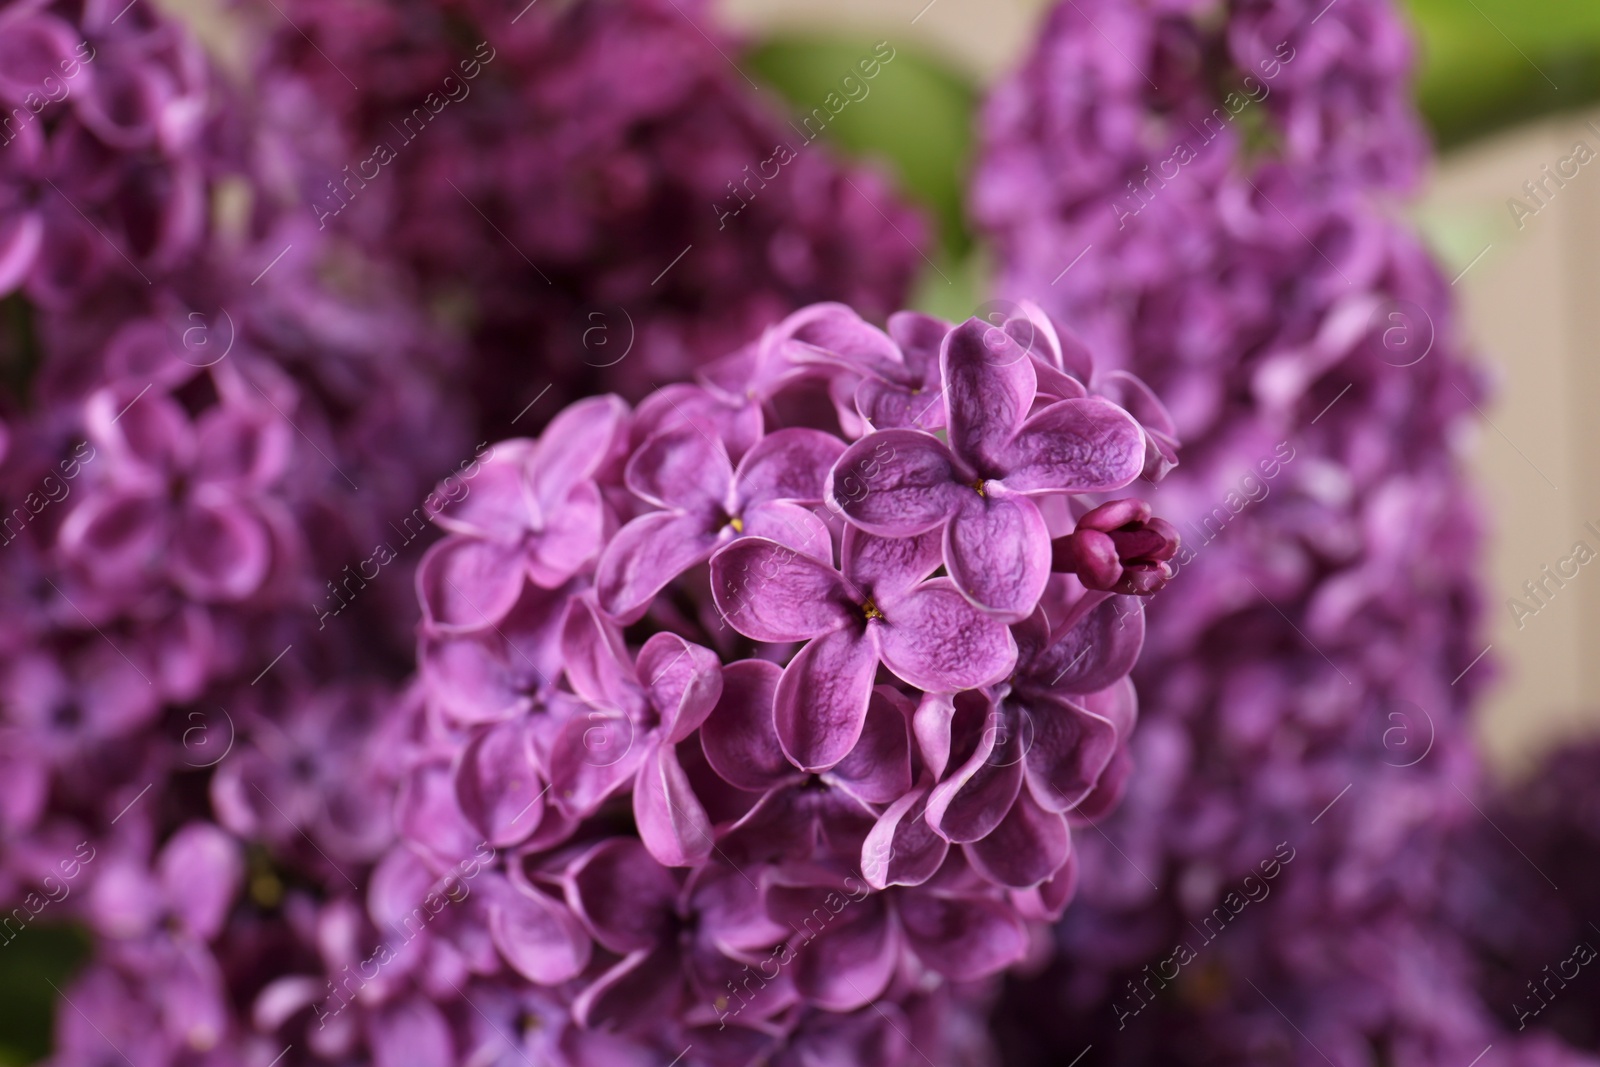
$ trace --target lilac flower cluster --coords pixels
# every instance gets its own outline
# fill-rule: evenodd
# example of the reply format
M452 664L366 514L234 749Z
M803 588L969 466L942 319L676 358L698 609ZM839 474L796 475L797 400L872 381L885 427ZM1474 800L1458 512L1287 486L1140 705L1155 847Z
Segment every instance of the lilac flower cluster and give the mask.
M1133 591L1153 593L1178 545L1139 502L1088 503L1170 463L1151 430L1091 388L1090 367L1037 309L953 326L916 313L895 314L883 332L837 303L798 311L700 378L654 392L633 409L612 395L583 400L560 413L538 438L498 443L472 498L437 515L448 535L429 550L416 576L424 617L419 649L422 707L397 804L400 844L374 874L372 916L381 928L452 886L472 888L429 936L453 944L450 960L419 960L411 979L436 994L442 967L506 992L529 989L583 1041L685 1054L685 1062L730 1063L824 1043L830 1063L913 1062L918 1035L878 1009L914 1014L927 997L974 1001L964 989L1025 957L1029 921L1060 915L1076 881L1071 825L1109 809L1122 785L1121 751L1137 712L1127 675L1143 639L1138 598L1098 588L1121 552ZM1076 572L1052 570L1052 535L1104 538ZM898 391L919 394L921 408L884 401Z
M421 278L429 298L464 323L477 355L470 372L487 433L502 433L547 383L557 390L516 429L544 423L544 412L599 389L637 396L751 340L763 327L805 303L839 299L878 321L901 304L916 270L928 228L871 169L842 165L822 144L805 148L775 177L757 177L758 165L792 135L781 113L759 102L737 60L738 49L699 0L601 0L514 10L486 0L416 0L380 5L348 0L300 0L264 6L257 16L272 30L260 77L281 109L296 114L334 113L340 132L300 168L307 216L405 264ZM747 208L731 219L725 205L736 196Z
M1148 649L1135 675L1150 712L1130 748L1139 768L1122 811L1084 842L1083 900L1060 928L1061 963L1030 992L1017 991L1004 1031L1044 1062L1070 1059L1093 1040L1116 1062L1299 1062L1320 1050L1334 1062L1470 1062L1493 1037L1456 965L1465 956L1445 929L1427 918L1444 893L1446 834L1471 814L1476 762L1465 722L1472 697L1488 676L1472 577L1479 523L1459 470L1458 444L1483 387L1463 359L1447 286L1420 243L1390 218L1379 198L1410 185L1424 147L1404 94L1409 48L1390 4L1281 1L1211 7L1073 2L1054 9L1037 50L988 103L973 208L1000 247L1002 296L1037 298L1119 367L1146 379L1169 406L1186 462L1150 499L1185 535L1172 584L1151 603ZM1267 898L1212 935L1197 932L1280 842L1300 856ZM1165 965L1182 943L1196 956L1178 977ZM1027 1030L1027 1003L1052 1025Z
M35 926L83 923L92 935L94 963L68 987L58 1021L57 1063L103 1062L109 1033L143 1064L171 1063L236 1050L228 939L242 908L260 907L287 883L318 884L372 861L391 839L387 793L350 766L381 739L387 678L404 675L416 611L404 576L368 600L363 619L318 636L312 604L321 589L468 448L457 401L441 386L454 355L382 272L325 239L287 209L274 169L284 150L282 131L231 94L188 32L144 4L21 2L0 12L0 205L0 533L0 900L0 945L35 936Z

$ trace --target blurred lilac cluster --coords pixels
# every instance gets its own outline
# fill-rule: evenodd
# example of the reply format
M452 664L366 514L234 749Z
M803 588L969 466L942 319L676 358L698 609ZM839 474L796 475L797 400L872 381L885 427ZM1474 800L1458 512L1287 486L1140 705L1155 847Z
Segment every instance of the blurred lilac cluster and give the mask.
M315 639L313 600L356 550L417 504L467 441L459 403L439 387L459 359L375 266L343 254L301 221L266 173L283 136L217 78L191 36L144 5L26 2L0 11L4 268L0 273L0 412L7 441L0 469L0 738L0 882L10 909L3 926L6 947L37 924L84 923L93 935L95 962L70 988L75 1009L60 1012L57 1063L103 1062L109 1041L147 1064L228 1048L230 958L216 946L244 909L283 895L262 851L273 840L355 861L387 842L383 798L351 771L351 755L374 745L393 665L407 662L414 617L404 577L370 598L341 632Z
M277 88L275 106L319 129L330 112L339 130L300 169L308 217L412 268L430 300L464 326L478 356L468 378L488 436L514 432L510 422L547 385L555 383L548 410L586 393L609 389L634 399L751 340L767 325L807 302L841 300L878 321L902 304L929 229L870 168L843 165L823 144L800 144L777 106L765 102L735 58L738 51L702 0L604 0L522 7L483 0L294 0L260 9L271 43L261 81ZM800 145L775 173L758 164L791 143Z
M1184 535L1172 585L1150 604L1148 649L1135 673L1149 712L1131 746L1137 768L1121 811L1085 841L1081 900L1060 928L1060 961L1032 987L1014 990L1002 1032L1017 1063L1067 1061L1093 1042L1109 1062L1470 1063L1495 1036L1467 980L1466 950L1432 917L1444 891L1448 834L1470 816L1477 770L1466 714L1491 669L1477 633L1476 512L1457 455L1483 387L1465 359L1448 287L1417 239L1391 217L1387 198L1411 188L1427 149L1408 101L1409 44L1396 10L1380 0L1135 4L1080 0L1054 7L1030 58L987 102L973 210L1000 248L1000 295L1034 299L1162 396L1184 445L1184 463L1150 500ZM1298 857L1271 885L1258 872L1281 848Z
M1474 823L1453 848L1450 887L1443 910L1449 922L1463 932L1474 966L1472 974L1486 1006L1499 1025L1518 1035L1526 1049L1518 1061L1533 1064L1600 1064L1600 1018L1594 1010L1599 999L1600 897L1595 871L1600 859L1600 796L1596 790L1600 748L1593 739L1550 754L1517 785L1498 790L1484 802L1485 818Z

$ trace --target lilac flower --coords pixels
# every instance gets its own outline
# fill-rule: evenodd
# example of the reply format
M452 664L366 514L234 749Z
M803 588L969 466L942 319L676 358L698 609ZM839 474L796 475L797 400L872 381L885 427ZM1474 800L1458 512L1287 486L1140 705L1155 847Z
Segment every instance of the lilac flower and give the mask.
M900 541L851 530L844 535L842 572L772 540L743 538L721 549L712 559L712 587L719 611L737 631L760 642L807 642L785 668L775 696L775 719L782 750L799 768L816 771L831 767L850 753L863 729L879 662L916 689L944 692L974 688L1003 676L1015 662L1016 646L1004 624L967 603L950 579L930 579L938 564L938 543L929 533Z
M844 449L840 441L818 430L795 428L771 432L743 456L735 472L722 445L694 426L657 434L629 460L626 477L632 493L666 510L641 515L617 533L600 562L597 583L602 609L622 621L633 621L664 586L688 568L709 558L721 543L736 536L764 537L829 562L833 545L826 525L802 505L821 503L825 473Z
M245 599L266 580L273 549L272 517L251 499L282 477L288 460L290 428L269 409L251 410L242 403L217 406L193 424L172 396L152 393L136 399L106 390L93 395L86 406L91 440L105 456L106 487L73 510L61 529L60 544L65 555L105 586L142 586L151 572L164 568L172 583L198 601Z
M832 1011L850 1011L866 1006L886 990L907 949L923 967L946 978L981 979L1020 959L1026 947L1025 929L1016 915L991 893L990 887L956 859L951 861L930 881L919 887L872 894L860 880L822 867L777 868L763 889L768 913L795 933L788 943L794 957L794 988L804 1000Z
M637 840L612 839L584 851L568 868L563 881L568 902L601 947L621 958L590 984L574 1004L574 1015L584 1026L648 1026L653 1019L683 1013L686 1018L708 1023L727 1011L730 993L745 966L785 939L789 929L767 916L758 888L739 872L718 862L698 867L680 884L671 871L655 862ZM774 1015L792 1003L794 994L785 981L766 983L748 1020Z
M520 596L524 577L545 588L560 587L595 555L603 517L601 496L590 477L607 461L624 428L625 408L615 397L601 397L577 403L549 426L538 441L505 443L485 465L475 493L458 506L447 508L438 517L439 524L456 535L431 548L418 571L418 586L428 624L442 631L484 629L502 620Z
M975 605L1005 616L1023 617L1043 592L1049 569L1046 520L1030 496L1115 490L1129 484L1143 468L1144 443L1138 425L1123 411L1100 399L1066 399L1029 415L1037 391L1033 363L1008 334L974 319L947 334L941 354L949 444L914 430L892 430L873 435L848 448L830 474L829 499L856 527L882 536L907 537L937 530L943 534L943 559L955 588ZM859 469L866 484L858 492L841 477Z
M635 663L621 646L621 635L580 603L569 615L563 645L568 678L578 695L601 712L570 719L553 741L550 759L556 802L572 814L592 812L606 796L631 778L635 824L642 842L656 860L666 866L699 865L709 856L712 845L710 824L678 760L675 747L689 738L715 707L722 691L722 670L714 652L669 633L657 633L644 643ZM596 733L617 730L620 752L596 754L605 744Z
M743 660L725 667L722 697L701 730L701 743L712 769L732 786L760 794L760 800L727 830L720 847L741 858L810 861L825 856L860 857L878 806L894 804L912 788L912 751L909 734L910 702L890 687L878 686L873 689L860 736L846 757L827 769L811 775L797 768L784 753L773 715L782 674L778 665L762 660Z
M938 784L927 794L927 824L951 842L967 844L967 857L975 869L999 885L1028 889L1052 877L1067 861L1070 836L1065 816L1089 797L1118 748L1132 731L1137 708L1127 676L1143 642L1142 614L1135 599L1130 606L1090 593L1073 604L1053 634L1042 611L1015 628L1020 651L1015 676L992 697L980 692L924 701L916 716L919 741Z
M936 431L943 426L945 407L940 403L941 377L940 355L944 339L951 329L950 324L916 312L899 312L889 317L887 329L901 356L901 365L882 367L881 376L866 377L856 388L853 399L860 416L875 429L912 428Z

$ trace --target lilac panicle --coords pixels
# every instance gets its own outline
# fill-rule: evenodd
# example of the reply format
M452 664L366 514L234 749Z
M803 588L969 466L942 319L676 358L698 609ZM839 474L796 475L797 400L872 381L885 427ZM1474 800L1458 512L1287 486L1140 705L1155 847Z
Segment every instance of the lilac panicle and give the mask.
M1133 372L1166 402L1185 460L1148 498L1162 525L1117 502L1056 536L1054 563L1094 589L1137 589L1148 575L1171 579L1147 606L1147 649L1134 671L1145 719L1127 750L1137 765L1118 813L1082 842L1080 900L1059 929L1060 963L1012 1001L999 1032L1019 1064L1069 1059L1092 1041L1110 1062L1298 1062L1320 1050L1334 1062L1468 1063L1496 1038L1458 965L1466 953L1437 919L1448 833L1471 817L1477 769L1466 715L1492 669L1477 631L1479 517L1461 472L1460 446L1484 387L1465 355L1447 280L1386 201L1413 188L1427 149L1407 94L1412 49L1394 4L1277 0L1144 4L1078 0L1053 8L1035 49L988 99L970 204L999 253L998 296L1034 300L1084 339L1112 370ZM1137 392L1110 390L1137 416Z
M940 990L970 1006L981 982L1025 958L1038 921L1061 914L1077 878L1073 827L1116 803L1137 704L1128 676L1144 637L1139 598L1085 587L1071 567L1052 572L1052 538L1113 513L1129 567L1158 575L1140 583L1154 592L1170 532L1138 501L1096 506L1145 471L1150 427L1168 422L1153 400L1138 419L1103 396L1086 355L1032 307L997 325L896 315L887 334L836 303L798 310L688 385L667 386L632 408L613 395L582 401L557 415L539 437L495 444L470 499L436 515L445 533L419 569L421 705L395 812L400 841L377 881L421 889L481 869L473 896L430 939L488 938L484 965L547 989L580 1034L693 1045L690 1062L742 1062L752 1048L797 1050L882 1001L909 1011L920 991ZM954 446L900 424L904 409L867 384L926 380L931 359ZM947 526L1004 506L988 551L952 547ZM881 494L890 512L923 514L901 526L863 521ZM1004 590L990 607L972 589ZM872 1029L860 1055L887 1040Z
M324 153L308 153L297 176L307 218L417 272L428 294L469 331L476 356L469 384L491 433L540 425L549 411L588 393L615 391L636 399L655 383L684 380L696 367L754 338L769 321L815 300L842 300L879 319L906 297L930 229L873 168L844 164L826 144L805 142L736 68L740 48L701 0L602 0L515 12L485 0L441 4L420 0L376 6L351 0L297 0L284 5L251 4L270 27L259 65L265 89L286 79L281 105L294 112L330 112L338 131ZM522 419L522 410L548 383L556 390Z

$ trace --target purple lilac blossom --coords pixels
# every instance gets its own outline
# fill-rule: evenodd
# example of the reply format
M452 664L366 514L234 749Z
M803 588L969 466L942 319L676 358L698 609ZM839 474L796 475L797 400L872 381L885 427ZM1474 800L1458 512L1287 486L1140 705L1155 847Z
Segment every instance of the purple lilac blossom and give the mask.
M1173 572L1148 609L1148 647L1135 672L1145 719L1126 750L1137 765L1120 811L1082 841L1080 900L1058 931L1059 961L1030 987L1012 987L999 1034L1018 1063L1067 1061L1094 1042L1099 1062L1322 1062L1470 1062L1495 1036L1458 967L1466 953L1433 913L1444 895L1446 835L1471 817L1477 774L1466 714L1493 667L1482 661L1474 567L1480 521L1461 473L1460 449L1483 385L1465 358L1447 285L1418 240L1390 218L1383 198L1411 188L1426 148L1406 98L1410 45L1391 5L1300 2L1136 5L1074 0L1052 10L1036 50L989 98L971 204L1000 251L999 296L1037 301L1114 367L1140 376L1166 401L1185 462L1147 498L1185 540L1167 557L1160 531L1111 533L1108 510L1056 542L1056 560L1095 586L1117 586L1129 564ZM1283 868L1268 886L1259 864Z
M378 4L300 0L248 9L270 30L259 67L265 88L289 75L277 104L292 113L331 112L339 127L326 152L308 152L298 178L307 219L407 265L422 279L426 298L467 331L477 357L469 371L487 435L542 425L549 412L586 393L610 390L634 399L755 337L769 321L817 300L842 300L878 320L901 303L920 263L929 228L874 169L842 164L823 144L805 144L784 115L747 84L738 47L700 0L600 0L514 12L486 0ZM556 390L524 419L515 419L546 384Z
M0 892L12 921L6 943L39 925L82 924L90 931L94 961L70 986L58 1019L57 1062L102 1063L118 1044L145 1063L210 1062L260 1051L246 1035L236 946L262 912L277 912L287 886L348 885L389 846L393 777L371 753L385 745L390 685L408 670L416 608L408 576L423 552L417 545L379 581L361 565L414 514L416 536L428 535L429 486L471 451L448 376L455 349L408 306L403 284L291 214L274 163L287 149L285 134L219 77L190 33L148 5L25 2L0 12L0 309L0 418L6 429L0 471L0 737L7 754L0 822ZM350 604L327 597L336 580L346 596L375 585Z
M1019 341L1047 319L1030 307L999 327L916 318L915 341L936 351L948 425L970 427L972 461L995 485L925 481L929 494L1005 495L1008 478L1036 519L1009 532L1002 551L964 558L973 584L999 588L990 571L1044 570L1001 610L983 607L940 570L949 560L935 517L910 531L868 532L850 509L878 492L915 491L920 456L870 419L878 397L860 383L893 380L906 359L892 336L833 303L800 310L690 384L669 387L631 408L613 395L581 401L556 416L538 438L498 443L471 501L436 516L446 533L419 571L421 699L395 811L400 843L378 864L374 893L413 888L381 915L402 914L427 887L476 871L473 895L427 936L488 947L475 973L531 982L585 1039L692 1048L685 1062L713 1064L800 1054L809 1041L858 1043L856 1055L911 1063L914 1036L851 1020L885 1002L907 1012L928 993L979 1011L979 984L1026 957L1042 920L1061 914L1076 882L1073 826L1113 805L1126 767L1117 760L1138 712L1129 673L1144 638L1139 598L1084 588L1074 572L1049 573L1052 540L1145 470L1147 428L1108 399L1088 397L1093 368L1039 345L1051 389L1036 385L1035 356ZM1150 511L1135 500L1115 512L1134 523Z

